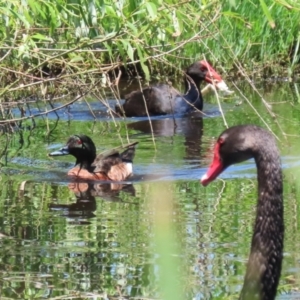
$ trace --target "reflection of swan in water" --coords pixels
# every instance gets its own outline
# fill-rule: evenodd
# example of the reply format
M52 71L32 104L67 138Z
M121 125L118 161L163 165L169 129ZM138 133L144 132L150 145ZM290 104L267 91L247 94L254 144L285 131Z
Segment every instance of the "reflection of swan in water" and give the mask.
M62 211L62 215L75 220L74 223L83 225L90 223L85 220L90 218L95 217L94 211L96 211L96 202L95 198L100 197L107 201L122 201L122 199L119 195L121 191L128 193L133 196L135 195L135 190L132 184L110 183L99 183L77 182L73 182L68 185L70 190L74 192L77 200L75 203L67 204L50 204L49 206L51 210L57 210Z
M163 118L148 120L144 120L128 124L128 128L135 130L140 131L147 134L151 134L151 125L152 123L153 134L156 136L164 136L169 137L177 135L183 135L185 138L185 143L184 141L186 155L184 159L195 159L199 160L199 157L201 153L201 142L203 130L203 120L201 116L191 114L180 118Z

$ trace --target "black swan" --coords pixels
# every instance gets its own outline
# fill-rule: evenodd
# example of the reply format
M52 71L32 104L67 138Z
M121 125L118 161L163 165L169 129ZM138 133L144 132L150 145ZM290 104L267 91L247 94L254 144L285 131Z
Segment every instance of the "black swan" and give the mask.
M203 60L201 61L197 61L187 68L185 80L185 94L183 95L174 88L166 84L160 84L144 88L141 92L140 90L134 91L125 96L125 102L122 106L116 105L116 112L121 115L124 115L128 117L137 116L147 116L147 111L150 116L156 115L177 114L187 113L196 109L202 111L203 107L203 101L200 88L200 83L204 80L209 83L214 84L220 90L230 92L226 84L221 77L212 67L208 62Z
M259 127L252 125L241 125L232 127L224 131L219 137L214 149L214 157L211 165L206 173L201 179L201 183L205 186L215 179L219 174L232 164L241 162L254 157L257 168L258 188L258 198L256 218L254 228L254 232L252 237L251 250L249 258L243 287L241 292L240 299L254 300L271 300L275 299L278 284L280 277L283 253L284 226L283 213L283 196L282 175L279 151L272 135L267 131Z

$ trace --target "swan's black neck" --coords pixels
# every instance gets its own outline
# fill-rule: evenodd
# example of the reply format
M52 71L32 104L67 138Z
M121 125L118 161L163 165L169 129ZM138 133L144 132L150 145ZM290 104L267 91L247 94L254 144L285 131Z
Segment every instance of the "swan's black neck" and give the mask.
M200 86L201 81L202 81L199 77L187 75L185 78L185 93L183 96L184 99L191 104L191 109L192 109L196 108L202 111L203 107L203 101Z
M258 171L258 195L257 212L252 240L250 257L249 258L244 284L240 299L255 300L274 300L281 272L283 245L284 233L283 210L283 198L282 175L280 163L280 157L277 149L273 144L267 142L259 147L259 152L255 154L255 159Z

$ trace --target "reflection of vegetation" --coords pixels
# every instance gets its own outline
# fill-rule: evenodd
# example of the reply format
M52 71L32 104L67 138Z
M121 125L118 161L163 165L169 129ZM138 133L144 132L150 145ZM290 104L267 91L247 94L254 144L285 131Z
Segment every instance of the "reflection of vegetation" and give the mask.
M107 202L98 197L97 202L97 218L92 221L81 226L69 219L61 217L59 212L49 210L49 205L54 202L64 204L73 203L75 197L68 187L29 182L21 187L24 191L20 191L20 183L5 177L1 181L5 187L0 194L0 231L6 234L10 238L2 238L0 250L1 254L0 273L2 278L5 277L1 285L1 296L14 298L18 295L20 299L27 299L26 294L31 293L30 299L40 293L49 293L53 296L64 295L64 300L69 295L78 295L78 299L89 299L94 295L93 299L102 299L101 295L102 291L109 295L115 295L119 292L126 295L128 291L123 291L123 286L127 284L134 287L130 294L142 295L144 288L154 290L153 284L149 283L149 274L153 273L152 267L148 266L147 252L143 246L147 246L147 237L144 226L137 226L140 222L140 208L134 202L125 204L121 202L123 197L121 191L119 202ZM80 214L78 218L84 218Z
M138 196L128 198L128 193L120 191L120 201L107 201L100 197L96 197L95 217L84 223L74 223L74 218L63 217L60 211L51 210L49 206L53 204L69 205L78 199L67 186L55 185L44 183L28 182L21 187L21 183L3 175L2 180L3 188L0 194L0 232L8 236L0 238L0 272L2 279L1 296L24 299L26 294L51 293L52 297L75 295L80 299L105 299L104 294L122 299L121 295L130 299L191 299L200 293L204 299L235 299L231 296L238 293L243 281L252 233L255 213L255 179L242 179L219 181L203 190L198 181L187 181L135 184ZM290 179L285 182L286 190L286 207L285 212L286 226L285 255L280 291L286 291L298 287L300 282L296 271L294 277L288 276L297 264L299 257L299 231L297 227L297 185ZM77 218L85 218L82 214Z

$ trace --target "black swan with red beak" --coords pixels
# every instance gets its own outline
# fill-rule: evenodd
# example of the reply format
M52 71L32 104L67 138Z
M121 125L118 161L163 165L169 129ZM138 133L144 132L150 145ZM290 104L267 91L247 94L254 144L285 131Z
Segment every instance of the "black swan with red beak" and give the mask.
M200 83L204 80L209 83L214 84L220 91L228 91L228 88L222 78L207 61L201 60L203 61L197 61L187 68L185 79L185 94L182 94L177 90L171 86L166 84L160 84L144 88L142 91L136 90L125 96L125 102L122 106L116 105L116 113L129 117L138 116L147 116L148 114L151 116L157 115L178 114L182 114L197 110L203 111L203 101L200 87Z
M273 136L267 131L259 127L251 125L241 125L232 127L224 131L219 137L214 149L214 157L212 163L207 172L201 179L202 185L207 185L226 169L230 165L254 158L257 168L258 194L257 211L251 245L251 249L249 258L243 287L241 292L240 299L247 300L274 300L276 295L277 287L280 279L283 251L284 230L283 207L283 194L282 175L280 159L280 155Z

